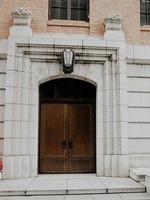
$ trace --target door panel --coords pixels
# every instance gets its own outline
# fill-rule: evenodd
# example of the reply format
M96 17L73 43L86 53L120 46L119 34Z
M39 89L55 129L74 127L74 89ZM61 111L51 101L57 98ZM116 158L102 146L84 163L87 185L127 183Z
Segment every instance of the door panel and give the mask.
M42 173L93 173L95 172L95 112L93 104L66 103L41 103L41 116L40 139L40 151L39 172Z
M55 103L50 104L46 103L42 103L41 106L41 119L40 146L40 172L43 173L58 173L66 171L67 164L66 163L66 151L64 151L63 146L63 141L66 141L66 137L64 133L64 104L53 104Z
M91 172L95 172L95 136L94 115L94 107L90 104L71 104L70 107L71 112L70 116L70 130L69 141L73 142L72 143L72 147L69 150L69 158L70 162L69 170L72 172L78 172L82 173Z

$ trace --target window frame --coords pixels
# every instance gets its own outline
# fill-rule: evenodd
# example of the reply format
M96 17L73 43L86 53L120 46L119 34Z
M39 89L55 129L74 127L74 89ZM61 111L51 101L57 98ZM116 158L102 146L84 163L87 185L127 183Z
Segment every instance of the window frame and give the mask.
M84 9L79 7L78 10L78 19L70 19L72 18L71 13L72 15L72 10L73 8L71 6L71 0L67 0L67 18L65 19L60 18L60 17L57 19L58 18L53 18L52 15L52 0L49 0L48 15L48 20L66 20L77 21L89 22L89 0L85 0L87 1L86 5L88 6ZM79 14L81 10L85 10L86 12L86 18L87 18L86 20L82 20L81 21L80 16ZM76 0L78 1L78 6L80 1L80 0ZM57 8L62 8L60 7L59 7Z
M149 26L150 24L150 0L144 0L146 2L142 2L143 0L140 0L140 25L143 26ZM145 3L145 8L146 8L144 13L142 10L142 3ZM145 19L143 24L142 20L142 16L144 15L144 19Z

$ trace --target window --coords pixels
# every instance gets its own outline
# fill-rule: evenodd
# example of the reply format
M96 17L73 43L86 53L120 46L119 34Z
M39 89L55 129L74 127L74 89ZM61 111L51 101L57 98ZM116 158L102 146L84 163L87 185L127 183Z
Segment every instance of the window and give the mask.
M71 20L84 21L88 21L88 17L89 5L88 0L49 0L49 19L54 19Z
M140 3L140 11L141 25L150 25L150 0L141 0Z

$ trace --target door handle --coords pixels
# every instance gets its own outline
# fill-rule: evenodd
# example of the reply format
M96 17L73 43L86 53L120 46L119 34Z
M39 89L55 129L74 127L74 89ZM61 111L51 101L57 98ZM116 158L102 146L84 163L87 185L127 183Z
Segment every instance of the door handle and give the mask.
M73 148L73 143L74 142L70 141L68 143L68 148L71 149Z
M62 149L66 149L67 147L67 142L65 141L64 140L61 144Z

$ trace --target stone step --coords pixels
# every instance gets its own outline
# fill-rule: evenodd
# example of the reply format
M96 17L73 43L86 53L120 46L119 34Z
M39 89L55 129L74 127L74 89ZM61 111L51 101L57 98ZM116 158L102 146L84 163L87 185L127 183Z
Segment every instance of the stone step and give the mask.
M0 200L150 200L150 194L146 193L123 193L121 194L97 194L79 195L61 195L43 196L16 196L0 197Z
M150 168L130 168L130 177L136 181L141 182L145 182L145 177L146 175L150 175Z
M88 176L90 177L83 176L85 177L77 176L69 176L57 178L60 176L50 176L47 178L43 177L40 177L32 179L10 180L1 180L0 183L0 196L14 196L12 195L20 196L18 195L26 196L31 195L29 196L46 195L69 195L74 194L72 195L87 194L103 194L124 193L130 193L145 192L145 188L142 184L138 183L133 180L129 178L122 178L102 177L98 177Z

